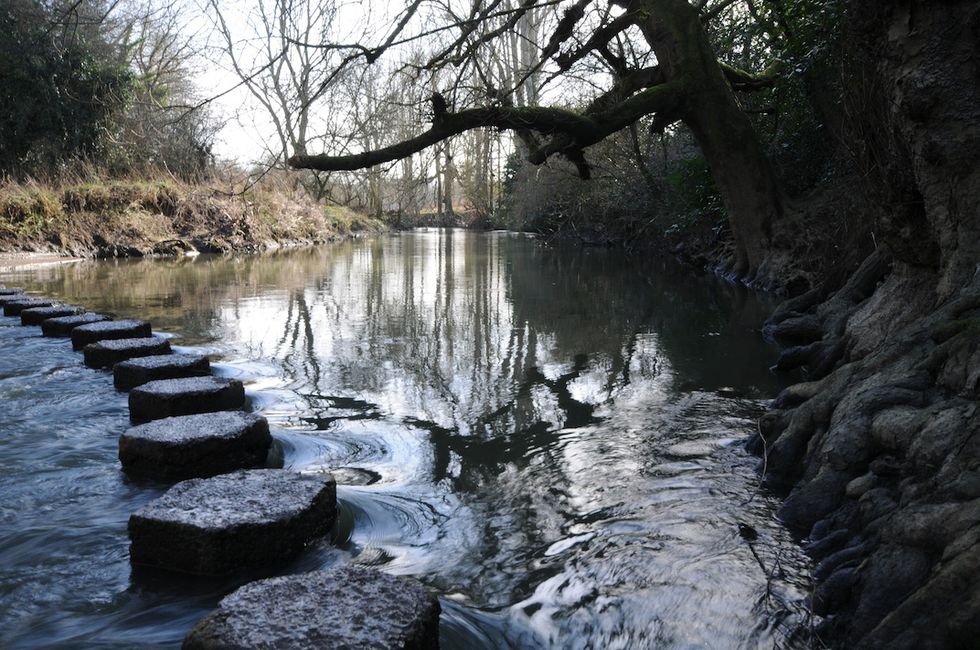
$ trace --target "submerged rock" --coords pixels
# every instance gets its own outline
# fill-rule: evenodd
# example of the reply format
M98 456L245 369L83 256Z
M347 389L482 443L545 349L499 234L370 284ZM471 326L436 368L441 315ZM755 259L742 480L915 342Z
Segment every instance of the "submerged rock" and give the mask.
M84 349L84 361L87 366L94 368L109 368L122 361L133 358L155 355L164 355L172 353L169 341L161 338L151 337L147 338L134 338L105 340L88 345Z
M19 316L25 309L45 307L49 307L58 303L50 300L38 298L25 297L15 300L6 301L3 305L3 312L5 316Z
M104 315L93 313L86 313L73 316L56 317L45 320L41 323L42 335L48 337L70 337L73 330L78 327L94 323L111 321L110 317Z
M21 314L21 321L22 325L41 325L43 321L52 318L62 317L76 315L84 313L85 309L81 307L69 305L57 305L55 306L30 308L22 310Z
M267 579L247 584L220 601L218 608L199 621L184 639L184 650L200 650L220 648L334 649L357 650L428 650L437 648L440 607L437 599L413 579L393 576L365 567L351 565L332 570Z
M178 484L131 516L129 521L130 557L132 563L194 574L219 575L282 561L296 555L312 540L329 533L336 517L336 485L331 475L307 475L281 470L242 470L206 479L191 479Z
M168 354L157 356L149 356L128 360L117 364L114 368L114 384L117 389L123 391L128 391L138 386L155 380L183 378L209 375L211 373L209 359L205 356L178 354Z
M260 466L265 462L272 439L266 419L257 415L231 411L166 418L131 428L119 438L119 458L125 470L133 474L158 478L186 478L211 476L240 469Z
M173 416L241 409L245 402L244 388L241 381L211 377L192 377L194 378L172 379L151 381L132 390L129 396L130 415L133 422L144 422Z
M148 322L137 320L120 320L114 321L95 322L78 326L71 330L72 345L74 350L81 350L87 345L104 340L139 338L147 338L151 336L151 327Z

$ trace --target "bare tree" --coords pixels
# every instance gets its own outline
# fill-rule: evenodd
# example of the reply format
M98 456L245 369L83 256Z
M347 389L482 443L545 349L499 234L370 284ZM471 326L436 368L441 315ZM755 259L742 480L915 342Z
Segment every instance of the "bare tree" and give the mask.
M518 30L518 24L532 9L547 7L562 14L549 23L531 69L555 78L572 79L586 62L603 66L604 78L598 80L602 90L581 110L544 104L542 94L526 105L472 100L472 107L433 112L431 127L412 138L348 155L294 155L289 161L294 167L327 170L367 168L403 158L472 129L489 127L514 131L521 139L532 163L539 164L556 155L565 156L585 179L592 173L584 150L614 133L646 118L657 131L681 120L694 135L711 168L728 213L736 248L731 271L741 277L752 277L763 263L772 244L772 229L784 209L779 188L750 121L734 93L761 88L775 79L775 69L755 74L720 61L707 34L712 22L735 0L698 1L692 5L685 0L614 0L606 4L593 0L524 0L513 7L496 0L478 4L448 20L443 17L438 33L456 36L449 45L438 50L429 63L429 69L469 68L482 59L486 46ZM375 59L397 42L423 3L414 1L399 17L395 30L375 45L342 46L329 44L345 53L345 60ZM631 57L624 57L610 46L617 38L629 44ZM476 27L500 19L500 27L480 33ZM502 91L506 97L515 95L524 77ZM406 35L405 39L422 39L434 29Z
M312 2L301 0L258 0L253 11L248 12L245 20L249 34L232 28L227 9L217 0L208 0L208 6L223 43L222 47L231 68L261 107L273 126L278 140L278 150L268 152L275 160L284 161L290 151L305 154L311 132L311 117L333 71L329 50L302 46L308 43L319 42L329 37L336 13L336 6L332 1Z

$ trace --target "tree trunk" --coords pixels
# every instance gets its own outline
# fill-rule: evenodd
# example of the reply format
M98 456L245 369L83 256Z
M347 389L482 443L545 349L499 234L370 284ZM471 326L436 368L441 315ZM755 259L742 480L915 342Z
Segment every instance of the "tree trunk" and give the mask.
M829 615L817 631L834 645L881 650L976 647L980 633L980 486L975 479L980 462L980 347L977 333L980 329L980 185L980 86L977 82L980 56L980 5L974 0L951 0L946 2L850 0L846 89L874 80L851 104L846 129L867 136L857 141L874 191L869 207L880 249L827 301L808 308L803 300L777 311L770 326L818 323L817 341L809 346L810 382L787 388L760 422L769 482L793 487L780 512L781 519L810 537L810 553L819 569L812 599L815 614ZM880 261L895 258L890 274Z
M736 250L729 273L751 282L770 250L773 223L781 214L781 199L777 181L750 121L739 105L718 63L696 9L684 0L642 0L632 5L650 17L640 24L644 37L657 55L658 63L667 80L681 80L685 85L685 99L675 118L688 125L702 150L727 210Z

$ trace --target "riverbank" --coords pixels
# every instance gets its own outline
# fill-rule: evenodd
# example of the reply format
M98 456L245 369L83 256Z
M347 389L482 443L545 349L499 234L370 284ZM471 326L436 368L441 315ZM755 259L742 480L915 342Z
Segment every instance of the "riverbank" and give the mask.
M139 257L153 255L168 256L197 253L253 252L322 243L364 232L381 232L386 228L382 222L346 208L319 204L284 181L262 182L241 191L224 192L204 184L183 183L172 178L150 179L95 179L60 182L0 182L0 254L36 253L78 257Z

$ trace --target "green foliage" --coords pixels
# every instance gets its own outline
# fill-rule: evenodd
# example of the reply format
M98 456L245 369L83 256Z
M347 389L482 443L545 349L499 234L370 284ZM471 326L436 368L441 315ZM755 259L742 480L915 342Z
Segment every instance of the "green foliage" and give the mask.
M125 66L112 56L116 52L77 25L74 30L58 25L56 11L51 5L29 0L6 0L0 9L0 83L0 169L48 168L60 161L73 158L97 159L106 148L113 118L123 110L133 86L133 78Z
M167 101L187 105L190 90L181 62L166 59L165 68L148 70L146 50L165 49L179 36L172 24L160 18L159 32L155 32L157 10L135 18L126 13L119 21L109 18L117 3L94 0L71 2L48 2L41 0L4 0L0 5L0 109L0 172L20 177L65 171L71 162L86 161L114 175L162 169L186 179L200 178L212 168L211 144L217 127L202 110L185 116L181 110L166 108ZM133 36L133 21L139 22L140 36Z
M706 161L701 155L689 158L678 160L673 165L665 180L672 190L673 202L673 217L666 226L665 231L668 235L679 234L696 226L705 223L715 227L720 223L724 223L726 211Z

